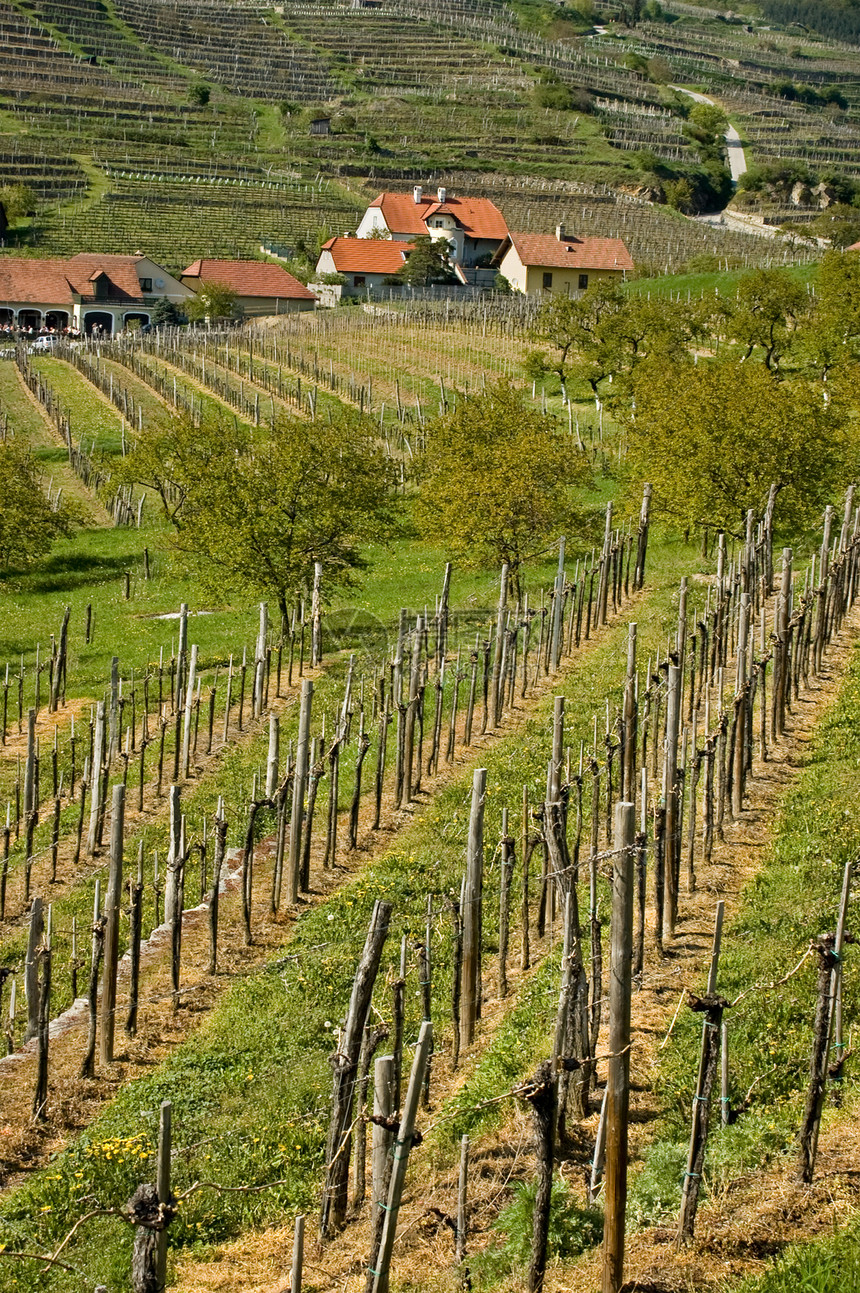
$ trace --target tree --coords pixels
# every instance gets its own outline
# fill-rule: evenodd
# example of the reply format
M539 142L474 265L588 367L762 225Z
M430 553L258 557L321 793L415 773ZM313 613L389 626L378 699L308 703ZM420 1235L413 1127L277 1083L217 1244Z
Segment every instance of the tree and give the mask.
M237 293L226 285L215 281L201 280L196 296L188 300L186 310L189 320L200 321L206 319L223 319L233 317L236 305Z
M552 349L548 355L533 352L526 361L530 375L537 375L540 369L557 373L564 389L571 378L587 382L595 398L599 398L600 384L611 375L613 379L613 391L617 394L625 390L624 379L639 362L656 351L671 352L690 341L691 330L686 312L680 309L666 310L664 302L624 293L617 283L608 280L597 283L578 298L555 295L544 303L530 332L532 339L548 342Z
M690 213L694 208L694 196L692 186L688 178L682 176L676 180L666 182L664 188L667 204L674 209L686 214Z
M211 87L206 83L202 81L194 81L189 88L189 97L192 102L201 106L205 106L209 103L211 95Z
M617 357L614 347L605 337L608 319L623 307L623 296L616 284L611 282L598 282L577 299L555 294L543 303L529 334L532 340L549 343L550 353L533 352L527 360L531 374L536 375L540 368L557 374L564 389L573 374L589 384L596 399L599 384L616 366Z
M157 488L174 531L173 546L214 594L236 591L275 598L283 614L297 591L312 584L315 562L322 563L327 583L348 583L353 572L363 566L362 545L398 531L394 467L378 443L372 423L347 409L328 420L305 421L296 416L283 416L271 426L252 428L237 422L195 428L187 419L174 419L170 425L144 434L120 466L121 477Z
M860 353L860 256L854 253L829 252L819 266L813 309L804 320L794 347L797 357L824 382L829 383L834 373L846 372L853 378Z
M847 248L860 240L860 208L839 202L831 205L812 222L809 230L821 237L828 238L834 248Z
M24 215L33 214L35 210L37 200L34 193L28 186L19 183L0 186L0 236L4 236L10 223Z
M414 248L408 255L403 267L398 271L398 277L401 282L415 286L425 286L433 284L447 284L457 281L449 257L449 245L446 239L434 239L426 235L417 237L412 240Z
M75 518L67 506L53 507L43 492L40 473L32 456L12 440L0 441L0 568L5 572L30 565L49 550L57 538L69 533Z
M576 525L581 531L581 512L575 491L588 477L587 463L555 419L532 407L510 383L502 381L481 392L458 398L456 407L435 420L428 429L426 451L419 469L420 490L416 505L416 523L427 537L443 543L451 556L476 564L507 562L517 596L521 596L521 563L543 550L554 537Z
M627 412L629 463L635 491L645 479L653 485L655 503L685 527L703 524L743 534L745 512L750 507L761 517L771 483L778 487L777 521L788 534L799 529L813 518L846 473L856 472L856 449L849 435L847 410L836 399L827 405L814 385L801 379L782 380L763 364L730 362L695 364L685 355L670 363L662 355L639 366L632 380L635 409Z
M0 204L8 220L11 221L25 215L33 214L37 204L37 198L32 189L23 183L0 185Z
M162 298L157 301L150 314L151 325L156 328L178 326L188 323L187 315L181 311L177 305L166 298Z
M570 88L560 77L557 73L550 69L543 69L541 73L533 94L534 105L539 108L566 111L573 107L573 96Z
M744 358L748 359L757 347L761 347L767 368L777 371L783 357L788 349L799 320L807 306L807 296L802 286L786 272L778 269L757 269L743 276L738 283L738 294L732 322L732 336L746 348Z

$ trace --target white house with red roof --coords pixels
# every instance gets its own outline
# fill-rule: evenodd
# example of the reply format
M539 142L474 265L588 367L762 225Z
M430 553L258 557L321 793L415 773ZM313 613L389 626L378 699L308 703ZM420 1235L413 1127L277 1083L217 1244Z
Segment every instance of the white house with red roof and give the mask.
M567 234L563 225L558 225L554 234L510 233L492 261L514 290L529 294L552 293L577 296L601 278L622 280L636 267L622 239L597 237L579 238Z
M365 238L343 236L331 238L323 245L316 266L316 275L337 274L344 276L346 287L352 289L376 288L384 284L386 280L396 276L403 267L413 247L411 243L391 239Z
M435 239L446 239L451 244L450 257L454 264L469 268L496 253L508 235L508 229L502 213L490 199L449 196L445 188L437 188L435 195L425 195L422 186L415 186L411 193L381 193L367 208L357 230L358 239L383 238L407 242L419 236L429 236Z
M75 329L88 333L97 330L106 336L132 324L149 324L152 309L159 300L166 299L179 306L194 294L161 266L143 255L119 255L82 253L65 260L0 256L0 327L35 331Z
M183 271L180 277L186 287L197 290L202 283L215 283L225 286L236 293L236 303L245 317L273 315L313 309L317 301L316 295L282 267L272 262L202 258L196 260Z

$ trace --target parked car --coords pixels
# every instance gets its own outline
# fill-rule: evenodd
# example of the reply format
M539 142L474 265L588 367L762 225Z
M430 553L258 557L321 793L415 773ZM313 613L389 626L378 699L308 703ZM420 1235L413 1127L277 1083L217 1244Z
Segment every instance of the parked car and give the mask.
M61 338L54 335L38 336L29 347L29 353L36 353L50 351L60 344Z

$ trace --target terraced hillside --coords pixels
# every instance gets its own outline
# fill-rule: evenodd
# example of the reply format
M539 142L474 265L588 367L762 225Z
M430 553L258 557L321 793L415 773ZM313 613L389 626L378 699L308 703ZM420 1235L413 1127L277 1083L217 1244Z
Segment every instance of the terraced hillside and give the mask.
M313 247L323 232L353 228L362 205L383 184L468 182L500 200L511 225L547 230L564 213L585 232L622 233L632 222L629 202L614 210L616 192L661 200L680 178L688 177L697 202L719 203L701 151L683 119L690 106L670 85L696 84L723 104L750 145L749 161L793 160L818 172L860 178L860 68L854 48L809 34L802 39L755 20L745 23L684 3L628 27L629 12L611 2L600 8L604 23L538 21L527 5L514 10L498 0L388 0L377 9L289 0L275 7L211 0L0 0L0 183L24 183L37 197L37 215L12 229L8 244L61 255L84 247L121 252L140 243L171 266L197 255L257 255L260 243ZM701 253L748 264L787 254L758 239L659 217L633 219L637 258L675 268ZM310 132L317 116L329 118L328 133Z

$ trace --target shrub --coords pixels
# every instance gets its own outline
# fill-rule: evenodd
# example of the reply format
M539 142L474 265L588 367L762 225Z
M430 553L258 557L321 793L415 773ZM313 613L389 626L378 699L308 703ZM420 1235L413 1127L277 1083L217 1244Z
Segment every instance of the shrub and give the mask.
M513 1199L501 1212L494 1226L495 1230L505 1236L505 1242L500 1247L488 1250L473 1262L477 1272L491 1280L500 1278L527 1266L530 1259L534 1210L537 1185L535 1181L527 1183L519 1182L515 1185ZM603 1216L599 1210L579 1208L566 1182L558 1176L552 1186L548 1249L548 1260L571 1258L600 1243L603 1231Z

